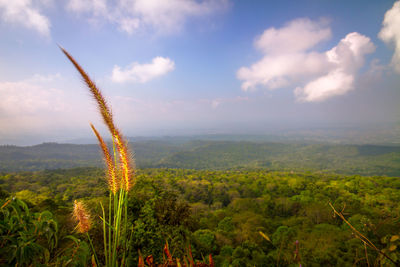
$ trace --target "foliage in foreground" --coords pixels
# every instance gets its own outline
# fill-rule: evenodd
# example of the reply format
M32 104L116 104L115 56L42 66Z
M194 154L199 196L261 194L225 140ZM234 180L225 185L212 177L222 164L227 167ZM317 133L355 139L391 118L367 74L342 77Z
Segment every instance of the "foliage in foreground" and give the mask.
M294 263L295 241L299 240L299 254L303 266L331 266L344 265L367 266L366 250L370 266L392 266L386 259L368 247L355 237L349 226L332 213L329 202L359 231L393 259L400 260L400 194L400 179L396 177L377 177L345 176L333 174L254 171L206 171L163 169L137 170L137 181L128 201L128 221L133 230L128 259L132 266L137 266L139 248L144 258L152 254L155 262L164 262L162 249L167 241L173 257L182 259L190 243L194 259L201 260L211 253L216 266L286 266ZM33 213L49 209L58 222L59 234L59 246L74 245L65 236L70 234L75 226L65 215L67 206L71 214L71 200L76 199L84 200L92 214L102 213L98 201L107 201L107 185L103 179L104 173L99 169L81 168L79 169L47 171L28 173L13 173L0 175L0 184L8 191L25 200ZM96 251L102 251L102 221L95 217L90 231ZM258 232L264 232L272 241L267 241ZM86 240L85 236L75 234L76 239ZM24 191L21 187L22 183L28 186ZM90 254L86 259L90 261Z
M50 254L57 245L57 238L58 226L51 212L47 211L31 213L27 205L22 201L18 199L8 199L8 200L0 202L1 206L0 215L0 234L2 238L0 248L0 255L7 255L7 259L2 257L0 264L4 265L7 264L14 265L17 263L23 266L33 264L33 259L38 258L42 262L47 264L50 258Z

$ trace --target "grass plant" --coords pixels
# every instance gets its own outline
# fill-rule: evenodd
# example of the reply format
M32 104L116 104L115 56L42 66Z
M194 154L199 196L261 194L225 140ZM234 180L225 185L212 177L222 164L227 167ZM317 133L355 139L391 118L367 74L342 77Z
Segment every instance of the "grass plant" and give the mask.
M105 266L113 267L126 265L126 259L129 241L128 232L128 216L127 209L128 195L134 184L134 161L131 152L129 151L127 142L114 122L111 109L99 89L82 67L78 63L64 48L60 47L62 51L71 62L79 73L95 101L104 123L107 127L111 136L113 152L111 154L104 140L94 126L90 124L93 131L98 140L104 159L107 169L107 178L109 189L108 217L106 214L103 205L101 204L103 213L101 218L103 226L104 256L104 262ZM91 244L97 267L101 264L97 257L88 232L90 225L89 215L85 214L81 203L75 201L75 216L78 220L78 228L86 233Z

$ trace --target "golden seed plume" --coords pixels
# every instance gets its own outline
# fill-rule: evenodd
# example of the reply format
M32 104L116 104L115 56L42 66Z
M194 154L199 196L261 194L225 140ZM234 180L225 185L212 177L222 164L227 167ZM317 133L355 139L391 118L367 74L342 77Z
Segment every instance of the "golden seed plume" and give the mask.
M120 183L117 178L113 159L110 154L107 146L103 139L93 125L94 124L90 124L91 127L98 140L98 141L103 153L105 162L107 166L107 174L109 187L111 191L114 195L116 194L119 188Z
M91 80L89 76L77 62L65 49L60 46L60 48L62 51L72 63L81 75L84 81L88 87L98 105L101 114L104 122L108 128L116 144L117 149L119 153L119 158L121 165L123 178L122 183L125 190L128 191L132 188L133 184L132 179L134 172L133 160L131 160L130 154L127 143L118 129L115 125L113 119L112 113L100 91L97 87L95 83Z
M131 157L128 149L127 144L120 136L115 135L114 137L116 145L118 149L119 153L119 157L121 165L123 180L124 189L129 192L133 185L132 178L134 174L133 167L132 169Z
M113 121L113 117L111 111L111 109L109 108L105 99L102 95L100 90L97 87L95 83L91 80L89 76L77 62L65 49L60 46L60 48L81 75L84 81L90 90L91 93L98 105L100 112L105 123L109 129L112 134L114 135L115 129L116 131Z
M80 233L84 233L88 232L91 226L90 216L86 209L84 205L81 201L76 201L75 199L74 204L74 206L73 215L76 220L78 223L77 228Z

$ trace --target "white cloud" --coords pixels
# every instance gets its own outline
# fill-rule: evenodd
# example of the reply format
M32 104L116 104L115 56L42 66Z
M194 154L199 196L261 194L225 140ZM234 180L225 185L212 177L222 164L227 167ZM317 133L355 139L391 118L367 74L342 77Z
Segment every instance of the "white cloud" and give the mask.
M125 10L129 12L127 15L136 17L140 20L142 24L152 27L159 31L167 33L179 31L189 17L208 15L213 12L226 6L228 1L214 0L210 0L201 2L193 0L171 0L167 1L159 0L123 0L121 6Z
M135 82L144 83L160 76L164 75L173 70L174 70L175 66L174 62L168 58L160 57L155 57L151 63L144 64L140 64L136 62L132 63L124 69L116 65L112 72L112 80L119 83L130 82Z
M256 89L258 85L264 86L270 89L274 89L284 87L290 85L292 81L304 76L320 74L325 69L329 68L331 65L324 54L314 53L296 53L292 54L269 55L264 56L261 60L253 64L250 68L246 67L240 68L237 73L237 77L241 80L245 80L242 84L242 89L246 91L252 89Z
M129 34L132 34L139 29L141 23L140 19L136 18L132 18L126 17L124 18L122 18L118 21L119 25L119 29Z
M313 52L306 52L320 42L328 39L331 35L330 29L326 27L326 21L315 22L305 18L293 20L280 29L270 28L264 31L262 35L256 38L254 46L264 53L264 57L259 61L248 67L243 67L238 70L237 77L241 80L243 80L242 87L244 91L255 89L260 85L272 89L280 88L289 85L294 81L306 75L314 75L321 74L322 70L329 68L331 64L329 63L324 54Z
M46 8L49 8L54 7L55 1L53 0L33 0L36 5L37 2L37 4Z
M336 66L326 74L306 84L304 88L299 87L295 89L295 93L299 100L312 102L315 101L322 101L333 96L342 95L353 89L354 85L355 77L358 71L364 64L364 58L366 54L372 53L375 49L375 47L368 37L362 35L354 32L349 34L339 42L339 44L325 53L327 55L328 61L333 63Z
M379 34L379 38L383 40L386 43L390 44L394 44L394 48L395 50L394 54L392 58L392 63L396 71L400 74L400 0L394 3L392 8L386 12L384 17L383 26Z
M295 89L295 93L299 100L312 102L318 101L322 101L332 96L345 94L345 93L353 88L354 77L340 70L335 70L330 72L326 75L318 78L310 82L303 88L299 87Z
M279 29L271 28L265 30L263 34L256 39L255 44L256 47L265 53L284 54L304 51L313 47L322 41L328 40L331 36L331 30L325 26L328 24L324 21L314 22L306 18L299 18L288 23L283 27Z
M238 79L242 80L242 87L244 91L256 89L260 86L273 89L297 85L294 93L299 101L322 101L333 96L344 94L353 88L355 77L358 71L364 64L364 58L366 54L373 52L375 48L369 38L358 33L350 33L329 51L323 52L312 51L317 44L331 37L331 32L324 21L315 22L308 19L296 19L279 29L271 28L266 30L255 42L255 47L261 50L264 54L263 58L249 67L243 67L238 70L237 75ZM304 83L304 87L298 86Z
M191 0L120 0L108 2L105 0L69 0L66 7L71 11L77 13L85 13L90 15L95 18L108 21L117 25L120 30L131 34L143 28L149 28L161 34L166 34L176 32L181 30L187 20L192 17L198 17L208 15L227 8L229 3L228 0L205 0L201 1Z
M0 0L0 10L1 18L4 22L9 23L13 23L21 25L27 28L32 29L38 32L42 35L48 37L50 36L50 22L48 18L42 14L40 12L37 7L35 7L31 0ZM41 4L46 3L46 1Z
M106 15L107 11L107 4L106 0L69 0L67 4L67 9L73 12L82 13L92 13L96 16L101 15Z

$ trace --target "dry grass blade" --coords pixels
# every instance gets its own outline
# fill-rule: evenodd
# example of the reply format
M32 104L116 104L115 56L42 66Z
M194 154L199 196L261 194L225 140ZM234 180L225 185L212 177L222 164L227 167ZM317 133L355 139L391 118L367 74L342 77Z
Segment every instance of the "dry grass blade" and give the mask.
M259 234L266 240L270 242L271 242L270 238L265 234L261 231L259 231Z
M396 266L400 266L400 264L397 263L392 259L385 253L380 250L366 237L362 234L344 218L343 214L339 212L335 209L331 203L329 203L335 214L339 216L351 229L357 238L361 240L364 244L373 249L385 257L389 260Z
M0 209L2 209L6 206L11 202L11 199L8 200L2 205Z

